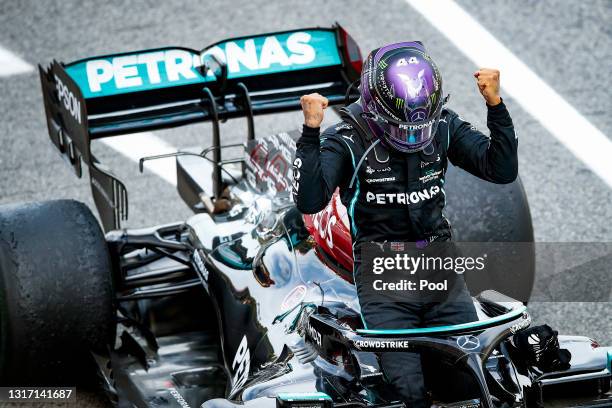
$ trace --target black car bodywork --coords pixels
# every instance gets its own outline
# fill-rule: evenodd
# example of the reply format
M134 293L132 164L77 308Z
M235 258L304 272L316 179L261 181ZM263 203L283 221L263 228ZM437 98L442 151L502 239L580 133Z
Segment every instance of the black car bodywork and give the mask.
M100 215L112 261L116 296L116 341L104 352L93 353L99 372L112 401L119 406L327 406L401 406L385 382L375 354L383 350L420 351L432 361L428 383L435 400L466 407L539 406L548 389L560 384L596 383L604 392L610 384L612 349L595 346L587 337L561 337L562 347L572 350L572 369L563 372L545 373L523 365L508 349L508 337L529 326L531 319L524 304L486 292L475 300L481 321L468 324L438 328L377 332L362 329L356 293L349 274L338 273L339 265L323 262L289 194L295 135L287 133L255 139L254 115L298 109L300 94L319 91L334 104L356 100L351 84L358 77L361 59L357 46L341 27L317 29L333 34L338 57L337 63L311 69L289 70L258 76L231 77L226 62L214 56L203 62L202 75L214 66L215 80L88 98L69 68L90 60L64 64L54 62L40 73L50 139L81 177L83 162L88 166L93 196ZM128 217L127 192L122 182L91 154L91 142L102 137L200 122L212 121L212 146L199 153L177 152L177 181L179 194L196 213L188 221L141 230L121 230L121 221ZM247 118L246 157L223 158L225 147L221 142L219 122L236 117ZM212 163L212 191L207 191L202 180L206 161ZM504 187L512 195L525 205L520 183ZM530 219L517 233L531 232ZM181 49L199 57L200 51Z

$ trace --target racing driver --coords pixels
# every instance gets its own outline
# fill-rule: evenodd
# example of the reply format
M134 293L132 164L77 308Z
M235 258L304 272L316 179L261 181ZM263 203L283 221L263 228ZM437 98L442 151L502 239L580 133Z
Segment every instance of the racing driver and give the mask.
M328 102L326 98L318 94L304 95L301 100L305 123L297 147L294 169L293 196L299 210L307 214L317 213L326 207L337 187L348 212L353 243L354 275L364 323L370 329L394 329L456 324L478 319L464 282L458 298L463 301L417 302L382 302L360 286L363 274L360 249L365 242L420 242L426 245L431 242L450 241L452 237L451 225L442 212L445 205L444 179L448 161L478 177L494 183L512 183L518 175L517 142L511 118L500 95L500 75L498 70L482 68L474 73L479 90L486 102L489 138L444 105L448 98L444 96L442 79L437 67L420 42L403 42L385 46L371 52L365 61L361 76L360 99L344 109L341 122L321 132L320 128ZM385 376L408 407L428 407L420 358L417 353L382 353L380 360Z

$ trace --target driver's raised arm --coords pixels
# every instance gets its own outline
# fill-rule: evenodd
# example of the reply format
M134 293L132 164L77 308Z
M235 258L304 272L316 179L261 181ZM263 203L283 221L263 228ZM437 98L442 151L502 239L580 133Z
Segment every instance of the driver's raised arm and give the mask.
M448 156L451 163L482 179L495 183L503 184L513 182L518 175L517 141L512 121L504 103L500 102L497 106L488 106L487 125L490 131L490 137L482 133L469 123L465 121L452 110L446 115L449 131L449 138Z
M474 175L488 181L501 184L510 183L516 179L518 172L518 163L517 152L518 142L511 117L499 94L499 70L483 68L474 73L479 89L487 104L487 126L490 131L490 137L486 136L455 113L449 110L445 120L448 126L448 159L455 165L464 169Z
M317 213L328 204L335 190L346 177L347 161L347 149L331 127L320 135L320 127L323 117L323 111L327 106L327 99L317 94L302 96L301 101L305 119L302 135L297 143L296 157L293 164L293 183L292 192L294 201L301 212L307 214Z

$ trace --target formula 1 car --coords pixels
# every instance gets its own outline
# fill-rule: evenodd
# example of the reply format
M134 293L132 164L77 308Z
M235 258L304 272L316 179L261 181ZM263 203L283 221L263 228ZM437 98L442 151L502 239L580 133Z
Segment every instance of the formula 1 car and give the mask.
M426 380L433 399L441 407L539 407L559 393L585 394L590 406L610 406L611 350L584 336L559 336L559 343L572 354L569 370L546 372L525 364L509 340L532 322L525 305L487 289L473 299L481 320L460 325L388 331L364 330L352 278L352 259L347 214L336 195L322 213L305 217L294 206L289 195L296 133L284 133L262 138L255 138L254 115L299 109L299 95L318 91L336 105L356 100L352 82L360 76L361 54L353 39L339 26L259 35L223 41L200 51L183 48L168 48L90 58L67 64L56 62L39 70L50 139L80 178L86 164L100 223L84 204L69 200L2 206L0 212L0 376L2 384L74 384L88 370L94 371L111 400L118 407L403 407L386 382L376 355L382 351L420 351L424 357ZM121 222L127 218L127 192L123 184L91 152L91 142L104 137L202 122L212 121L212 146L197 152L176 152L178 194L195 213L186 221L140 229L121 229ZM486 184L449 167L449 214L462 241L534 241L528 205L520 181L504 186ZM219 121L245 117L248 125L244 143L221 144ZM228 148L245 147L245 157L224 158Z

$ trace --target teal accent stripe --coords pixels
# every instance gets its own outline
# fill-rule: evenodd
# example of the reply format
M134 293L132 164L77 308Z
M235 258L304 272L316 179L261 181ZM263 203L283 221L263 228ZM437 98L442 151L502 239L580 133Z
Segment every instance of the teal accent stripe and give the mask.
M362 313L360 313L360 317L362 321L363 327L364 325L365 330L370 330L367 327L367 325L364 317Z
M609 348L607 353L608 363L607 361L608 370L611 374L612 372L612 348Z
M354 219L354 209L360 190L360 186L359 179L357 176L356 183L356 189L353 197L350 203L348 211L351 221L351 226L353 237L356 237L357 232L357 228ZM351 154L352 164L354 171L356 171L355 167L356 163L355 162L355 158L352 150L346 141L343 140Z
M472 322L453 325L423 328L403 329L359 329L356 331L360 334L380 335L395 334L403 334L407 335L414 334L426 334L441 333L459 330L470 329L474 329L502 321L508 320L521 315L528 309L525 305L515 310L509 312L503 315L498 316L482 321Z
M358 181L356 184L356 190L353 198L351 201L349 209L349 213L351 217L351 225L353 232L353 234L356 238L357 232L357 228L354 219L354 209L360 190L360 186Z
M305 392L301 393L280 393L276 396L281 399L286 401L303 400L327 400L332 401L331 397L327 394L322 392Z
M356 189L353 197L351 200L348 211L350 217L353 242L352 245L354 249L355 242L354 240L356 236L357 232L357 228L354 219L354 208L360 191L360 187L359 178L356 178L355 189ZM354 172L357 172L354 154L347 142L344 139L343 141L351 154L352 164ZM367 329L367 325L362 313L359 313L364 327ZM354 274L355 270L353 267L353 280L355 283L355 276Z

